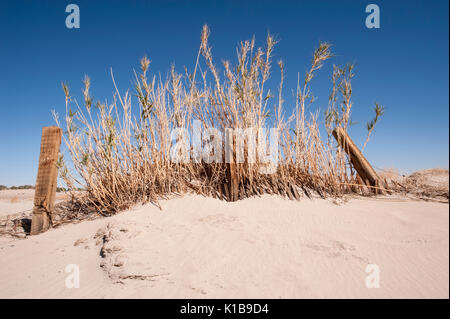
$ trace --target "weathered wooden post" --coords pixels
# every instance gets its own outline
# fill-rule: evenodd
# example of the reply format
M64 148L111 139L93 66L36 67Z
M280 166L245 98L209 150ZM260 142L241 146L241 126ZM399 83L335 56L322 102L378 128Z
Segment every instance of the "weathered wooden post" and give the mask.
M238 190L237 169L235 159L235 151L234 134L233 129L227 128L225 131L226 136L225 137L225 151L226 165L226 169L228 184L226 185L228 189L228 201L238 201Z
M32 221L30 234L33 235L46 231L51 225L51 214L53 210L56 193L57 179L58 173L57 164L59 151L62 135L62 130L58 127L53 126L51 127L43 127L42 132L40 152L39 163L36 183L35 188L34 207L32 217Z
M364 182L369 186L378 186L379 178L375 171L359 149L348 135L342 127L338 127L333 130L333 135L339 144L345 151L349 156L352 164L357 172Z

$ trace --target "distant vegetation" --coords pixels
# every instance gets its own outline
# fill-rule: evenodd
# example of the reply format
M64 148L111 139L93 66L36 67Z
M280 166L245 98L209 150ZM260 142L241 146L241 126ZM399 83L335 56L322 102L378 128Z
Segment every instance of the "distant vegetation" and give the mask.
M4 185L0 185L0 190L4 190L8 189L12 190L25 189L34 189L34 186L32 185L26 185L14 186L8 187Z
M14 186L8 187L4 185L0 185L0 190L16 190L31 189L35 189L35 186L33 185L26 185ZM68 189L63 187L57 187L56 191L59 192L64 192L68 191ZM83 190L84 189L78 188L79 189L75 189L79 191Z

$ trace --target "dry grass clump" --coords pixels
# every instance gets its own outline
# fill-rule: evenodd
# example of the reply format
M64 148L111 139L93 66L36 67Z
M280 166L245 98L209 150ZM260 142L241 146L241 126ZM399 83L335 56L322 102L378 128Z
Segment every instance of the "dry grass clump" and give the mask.
M443 169L433 168L435 169L429 169L416 172L408 176L403 180L402 185L407 191L408 193L413 194L422 198L442 198L448 202L449 196L449 170Z
M0 216L0 236L4 236L18 238L24 238L30 233L31 225L31 212L20 212L22 213L11 214L13 215Z
M378 175L381 179L390 181L393 180L400 181L404 177L400 174L398 169L394 167L386 167L388 168L379 169L377 172Z
M412 199L448 203L449 199L449 172L447 169L435 168L417 171L407 176L400 174L396 168L386 168L379 171L378 174L379 178L384 181L388 185L389 193L394 193L405 196Z
M51 215L52 221L52 227L56 227L70 223L75 223L87 220L91 220L99 217L94 208L94 207L73 194L71 200L66 200L56 203ZM32 218L32 209L24 211L10 214L2 216L0 216L0 236L5 236L19 238L24 238L30 234Z
M223 61L223 73L216 67L208 41L209 31L205 25L201 37L201 44L193 73L178 74L173 68L165 80L149 75L150 61L145 57L141 60L140 71L135 73L135 93L138 103L137 110L132 110L132 93L120 95L118 89L110 103L94 102L89 93L90 81L87 76L84 81L84 106L71 98L67 85L63 85L66 98L65 132L64 138L76 173L71 173L62 159L60 172L67 186L74 189L76 184L82 184L87 192L83 199L85 204L106 215L125 209L138 202L154 202L168 195L193 191L203 195L229 199L233 197L230 179L236 175L236 199L267 193L274 193L298 199L304 194L318 193L322 196L339 196L348 192L359 191L355 175L344 152L336 145L330 134L335 126L346 128L350 125L353 66L334 67L330 100L325 116L326 138L320 135L320 115L306 111L314 100L310 86L311 80L332 55L329 44L321 42L314 52L310 68L298 85L294 110L291 116L285 117L283 96L284 66L282 60L277 63L281 78L276 95L269 90L267 82L272 71L272 55L276 40L268 34L264 48L255 48L255 40L242 42L238 48L237 63L234 67L227 61ZM270 164L267 155L271 135L280 137L271 150L279 162ZM231 140L226 138L229 128L241 131ZM233 153L226 154L226 143L236 145ZM224 162L232 157L243 161L230 165ZM198 152L197 146L210 150L202 154ZM241 139L245 132L254 139Z

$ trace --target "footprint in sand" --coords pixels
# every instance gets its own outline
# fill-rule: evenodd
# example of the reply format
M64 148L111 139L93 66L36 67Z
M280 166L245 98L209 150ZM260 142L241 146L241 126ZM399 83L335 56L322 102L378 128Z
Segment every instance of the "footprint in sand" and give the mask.
M215 214L213 215L209 215L198 219L199 222L204 223L205 223L214 227L218 227L228 229L235 229L236 222L240 220L235 216L227 216L223 214Z

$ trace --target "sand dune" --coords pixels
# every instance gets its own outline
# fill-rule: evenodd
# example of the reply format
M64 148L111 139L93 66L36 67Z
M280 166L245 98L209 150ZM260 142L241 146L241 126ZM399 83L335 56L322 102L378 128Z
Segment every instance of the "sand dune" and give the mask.
M449 298L449 219L448 204L415 201L390 198L353 199L338 205L322 199L291 201L268 195L232 203L192 195L160 202L163 210L151 205L140 206L112 217L63 226L39 235L22 239L0 238L0 298L244 298ZM66 267L69 263L78 265L80 272L80 288L66 288ZM366 288L366 266L375 263L379 268L380 288Z

